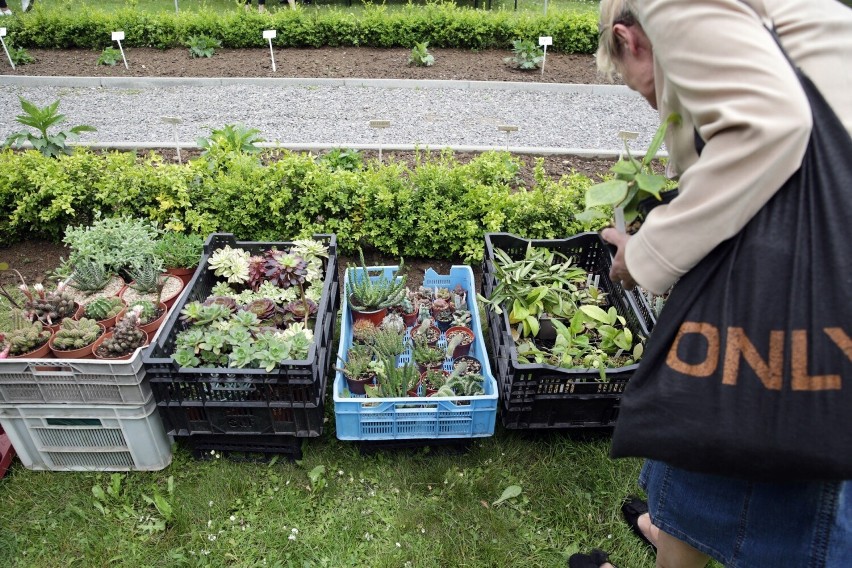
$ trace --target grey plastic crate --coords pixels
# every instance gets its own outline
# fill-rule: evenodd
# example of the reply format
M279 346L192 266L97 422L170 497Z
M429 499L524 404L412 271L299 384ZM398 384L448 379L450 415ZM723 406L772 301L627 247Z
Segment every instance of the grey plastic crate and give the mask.
M29 469L44 471L100 471L161 470L171 463L171 443L163 428L152 396L145 404L137 406L102 406L35 404L0 407L0 422L24 466Z

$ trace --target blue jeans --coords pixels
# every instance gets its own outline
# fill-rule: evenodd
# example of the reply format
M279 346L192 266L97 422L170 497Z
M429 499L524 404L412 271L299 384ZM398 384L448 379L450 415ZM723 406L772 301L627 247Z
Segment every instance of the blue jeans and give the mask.
M680 470L658 461L646 460L638 483L646 491L652 522L663 531L685 542L730 568L852 568L852 482L762 483Z

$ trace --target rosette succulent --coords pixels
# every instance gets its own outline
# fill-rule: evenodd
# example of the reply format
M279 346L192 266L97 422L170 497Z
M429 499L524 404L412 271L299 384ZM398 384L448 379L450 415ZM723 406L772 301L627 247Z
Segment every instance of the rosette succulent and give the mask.
M215 275L226 278L228 283L244 283L248 281L249 277L249 263L250 255L247 251L240 249L234 249L227 245L222 248L216 250L211 256L209 260L209 268L213 270Z
M296 256L273 249L265 253L266 260L264 266L266 279L270 282L282 288L300 287L306 282L307 270L307 263L300 257Z

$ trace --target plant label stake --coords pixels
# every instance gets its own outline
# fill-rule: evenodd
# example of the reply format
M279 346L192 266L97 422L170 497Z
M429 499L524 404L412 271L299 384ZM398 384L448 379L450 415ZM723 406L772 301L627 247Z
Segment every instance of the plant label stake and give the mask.
M510 133L518 131L518 126L514 125L498 125L498 130L506 133L506 151L509 152L509 141Z
M182 163L179 140L178 131L178 124L182 123L182 119L180 117L172 116L162 116L161 118L162 122L173 125L173 129L175 141L177 157L179 163Z
M276 38L277 34L277 30L263 30L263 38L268 40L272 65L273 72L276 72L276 66L274 56L272 43L272 39Z
M541 70L541 74L543 77L545 67L547 50L548 46L552 45L552 36L539 36L539 46L543 46L543 54ZM547 0L545 0L545 15L546 13L546 4Z
M122 55L123 60L125 68L129 70L129 68L123 49L121 42L125 37L124 31L112 31L112 40L117 42Z
M620 232L626 232L626 224L624 216L624 210L623 206L616 206L614 209L614 214L615 228ZM626 147L629 140L635 140L638 136L638 132L626 131L623 130L618 132L618 137L623 141L622 148ZM624 153L623 148L619 155L619 162L623 157Z
M177 14L179 10L178 4L178 0L175 0L175 10Z
M378 147L379 162L382 163L382 142L381 131L386 128L390 126L390 120L372 120L368 123L370 127L379 130L379 149Z
M3 49L6 54L12 68L14 71L15 66L4 40L3 41L3 37L7 35L7 29L3 26L0 30L0 43L2 43Z

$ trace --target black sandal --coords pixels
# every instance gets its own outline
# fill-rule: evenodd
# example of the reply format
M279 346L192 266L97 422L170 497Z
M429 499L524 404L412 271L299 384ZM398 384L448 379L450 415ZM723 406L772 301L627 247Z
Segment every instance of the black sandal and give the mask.
M656 553L656 548L644 534L638 525L638 518L644 514L649 513L647 502L635 496L629 496L624 502L621 507L622 514L627 524L633 533L637 536Z
M588 554L575 553L568 558L568 568L598 568L605 563L610 562L608 554L600 549L594 549Z

